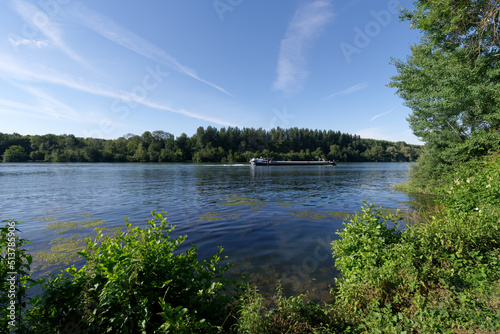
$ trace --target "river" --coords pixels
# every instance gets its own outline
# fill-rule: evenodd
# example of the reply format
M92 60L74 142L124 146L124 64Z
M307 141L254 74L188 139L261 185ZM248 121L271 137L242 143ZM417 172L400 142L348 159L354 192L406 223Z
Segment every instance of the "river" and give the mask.
M75 261L77 265L83 264L71 256L83 237L95 235L94 228L123 228L127 217L131 223L144 226L152 210L165 211L170 224L176 225L173 235L188 235L182 249L186 249L192 242L198 246L201 259L210 255L221 245L229 261L235 263L230 272L231 278L246 275L266 294L273 290L279 280L285 293L296 294L308 291L313 299L327 300L329 288L337 275L331 255L330 244L347 215L359 210L364 200L389 208L406 208L409 198L403 193L394 191L390 185L406 181L409 163L340 163L336 166L251 166L247 164L224 165L220 164L88 164L0 163L0 218L22 221L19 225L21 236L31 241L26 247L35 257L35 274L53 272Z

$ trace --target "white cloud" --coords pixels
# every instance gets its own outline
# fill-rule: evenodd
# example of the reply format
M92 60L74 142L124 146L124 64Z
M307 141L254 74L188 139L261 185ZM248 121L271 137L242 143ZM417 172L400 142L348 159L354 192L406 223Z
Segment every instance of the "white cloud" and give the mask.
M48 94L41 90L34 87L18 86L36 98L39 104L38 110L39 110L52 116L55 118L60 118L67 119L75 121L81 121L82 119L81 115L77 111L71 107L61 102L56 99L52 95Z
M25 20L41 31L44 35L48 37L51 42L51 44L58 48L68 56L75 61L87 68L92 69L88 62L66 45L63 38L63 31L47 14L41 11L34 5L21 0L11 0L11 7Z
M382 132L381 128L375 127L371 127L373 128L368 128L357 131L355 134L358 135L363 138L374 139L387 140L391 140L388 138L390 138L387 134Z
M230 96L234 96L223 88L213 83L201 78L196 71L182 64L176 59L155 45L134 33L116 23L110 18L96 12L76 2L72 2L71 4L65 7L67 14L69 18L117 44L147 58L160 62L169 66L179 72L206 84Z
M358 91L368 87L368 85L366 82L362 82L364 83L361 83L351 87L339 92L334 93L324 98L326 99L337 96L342 95L346 95L351 94Z
M34 65L23 64L9 56L0 54L0 77L15 79L21 81L42 82L59 85L65 87L99 96L135 103L152 108L177 113L192 118L199 119L213 123L226 126L238 126L238 125L225 121L198 114L182 109L173 108L167 105L151 101L146 98L134 99L132 93L99 85L81 80L76 80L69 76L59 73L52 69Z
M17 114L22 116L26 118L39 118L52 120L54 119L64 119L74 121L80 121L83 119L78 115L71 115L65 110L66 108L61 104L53 104L48 101L38 101L43 103L36 105L23 103L4 99L0 99L0 110L4 113L11 114Z
M355 134L360 136L362 138L383 140L390 141L394 142L403 141L409 144L423 145L423 143L413 134L411 130L407 130L402 132L397 132L385 130L379 127L373 127L364 129L355 132Z
M295 93L301 90L303 82L309 74L306 69L307 61L305 57L306 50L310 41L318 37L322 30L334 15L329 0L317 0L304 4L298 8L288 26L285 37L281 42L277 68L277 77L273 85L273 89L287 93Z
M8 40L11 45L15 47L22 46L23 46L40 49L42 48L49 47L50 45L49 41L45 40L22 39L17 40L10 38Z
M376 119L383 116L390 114L395 108L391 108L391 109L387 111L376 115L370 119L370 123L371 122Z
M0 105L11 108L17 109L21 109L27 111L39 111L39 109L37 107L23 103L18 102L9 100L3 99L0 98Z

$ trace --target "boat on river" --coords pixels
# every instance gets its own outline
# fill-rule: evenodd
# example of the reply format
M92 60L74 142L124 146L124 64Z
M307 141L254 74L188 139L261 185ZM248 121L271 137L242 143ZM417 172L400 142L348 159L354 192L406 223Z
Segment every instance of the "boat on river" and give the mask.
M335 161L327 161L323 159L319 159L316 161L276 161L272 159L266 158L252 158L250 161L251 165L262 166L319 166L328 165L333 166L337 165Z

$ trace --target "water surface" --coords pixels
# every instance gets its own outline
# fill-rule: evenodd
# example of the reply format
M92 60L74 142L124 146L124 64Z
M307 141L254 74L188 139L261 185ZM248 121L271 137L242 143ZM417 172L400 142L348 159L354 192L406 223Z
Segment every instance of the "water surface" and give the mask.
M41 250L48 252L56 249L48 243L57 238L65 241L91 235L94 227L124 227L124 218L135 224L144 225L152 210L165 211L169 222L176 226L175 235L188 235L184 249L193 243L200 247L200 256L205 257L214 253L219 245L224 247L224 252L235 265L231 271L232 276L246 275L265 292L271 291L280 279L285 292L294 293L310 292L314 298L328 299L329 286L336 274L329 244L336 237L335 232L341 228L345 215L359 210L364 199L377 205L392 208L402 208L409 199L405 194L392 190L391 185L405 181L409 165L404 163L345 163L334 166L252 166L245 164L230 165L166 164L55 164L28 163L24 164L0 164L1 207L0 218L21 220L22 235L33 242L27 247L31 252ZM61 229L46 229L52 227L67 226Z

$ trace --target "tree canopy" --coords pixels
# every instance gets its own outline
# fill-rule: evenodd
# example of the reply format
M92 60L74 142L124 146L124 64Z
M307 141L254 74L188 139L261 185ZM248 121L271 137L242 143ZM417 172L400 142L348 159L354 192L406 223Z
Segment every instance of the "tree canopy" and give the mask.
M427 175L424 179L431 174L425 168L440 168L444 171L449 166L482 156L498 150L500 146L500 90L498 85L500 78L498 25L500 1L442 0L438 1L416 0L414 10L403 10L401 17L410 21L413 28L420 29L423 34L419 44L411 46L411 53L405 61L392 60L399 74L391 78L389 86L397 88L397 94L404 99L405 103L413 111L408 119L413 132L425 142L427 153L421 158L429 161L419 163L415 174ZM433 179L438 179L441 173L434 173Z
M3 155L3 161L6 162L23 162L28 160L28 156L25 151L23 147L18 145L12 145L6 150L5 151Z
M476 56L486 53L498 54L500 46L500 40L498 32L500 15L500 0L420 0L414 2L414 10L405 9L400 13L403 19L411 21L411 27L423 31L427 37L434 43L447 50L454 50L458 48L462 48L468 51L470 56Z

